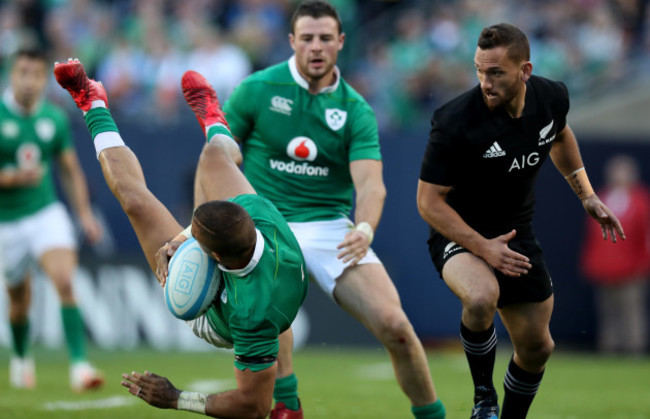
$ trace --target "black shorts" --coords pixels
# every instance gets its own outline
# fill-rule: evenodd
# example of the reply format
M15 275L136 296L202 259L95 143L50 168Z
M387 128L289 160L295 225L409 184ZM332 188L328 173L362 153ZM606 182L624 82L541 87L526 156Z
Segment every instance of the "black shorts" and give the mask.
M499 284L500 294L497 305L500 308L511 304L531 302L540 302L545 300L553 294L553 287L550 275L547 268L540 245L532 233L522 235L518 234L508 245L511 249L528 257L532 266L528 273L519 277L513 277L507 276L495 269L492 269ZM428 242L430 254L433 262L441 276L444 264L456 254L468 252L468 250L451 241L433 229Z

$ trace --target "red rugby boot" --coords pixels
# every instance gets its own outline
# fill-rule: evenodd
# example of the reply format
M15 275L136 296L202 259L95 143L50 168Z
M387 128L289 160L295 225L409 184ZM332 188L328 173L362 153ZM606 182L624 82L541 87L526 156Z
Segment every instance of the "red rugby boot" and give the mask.
M86 112L91 109L92 102L98 100L102 100L107 107L108 105L107 95L104 88L101 83L94 81L96 80L89 79L82 64L76 59L68 59L67 63L55 63L54 70L54 74L57 81L61 86L69 92L78 107L82 110Z
M222 110L215 91L208 81L200 73L191 70L184 73L181 83L183 94L186 101L194 113L202 129L205 134L205 127L215 124L222 124L228 127L224 112Z
M274 409L270 412L270 419L303 419L303 412L301 405L298 411L288 409L283 402L277 402Z

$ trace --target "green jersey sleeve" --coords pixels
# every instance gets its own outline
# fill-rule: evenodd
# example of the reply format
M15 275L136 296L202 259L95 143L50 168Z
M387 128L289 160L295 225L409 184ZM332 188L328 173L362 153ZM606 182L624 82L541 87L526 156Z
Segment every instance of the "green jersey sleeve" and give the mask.
M59 154L67 150L74 148L74 144L72 138L72 133L69 120L65 114L61 110L57 109L55 121L56 130L55 139L55 149L53 150L54 154Z
M260 83L248 82L244 81L234 90L224 106L224 111L226 115L226 119L233 135L242 141L246 139L254 127L257 103L256 101L250 99L256 97L256 86Z
M377 122L374 112L367 103L363 103L358 112L352 120L351 129L351 140L349 152L349 160L351 161L364 159L381 160Z

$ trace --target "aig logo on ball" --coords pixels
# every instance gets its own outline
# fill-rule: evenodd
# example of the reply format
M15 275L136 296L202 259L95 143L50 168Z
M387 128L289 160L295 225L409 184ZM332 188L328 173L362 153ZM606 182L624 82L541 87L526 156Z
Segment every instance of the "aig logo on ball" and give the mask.
M197 263L187 260L183 260L180 270L180 275L178 280L175 285L175 291L177 291L190 296L192 290L192 286L196 277L199 265Z
M215 260L202 250L194 238L190 238L181 245L169 262L169 270L164 290L165 298L169 310L175 317L185 320L191 320L201 315L212 305L220 285L222 277Z

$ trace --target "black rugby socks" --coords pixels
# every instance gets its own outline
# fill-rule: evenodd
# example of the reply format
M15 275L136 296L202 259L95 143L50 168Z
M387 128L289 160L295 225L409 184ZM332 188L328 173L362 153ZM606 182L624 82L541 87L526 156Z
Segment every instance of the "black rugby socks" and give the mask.
M541 383L544 372L536 373L530 373L525 371L515 364L514 359L511 359L504 380L504 386L505 394L502 409L501 419L522 419L526 417L527 413Z
M479 332L474 332L470 330L461 322L460 331L461 341L466 354L475 388L483 387L483 390L494 390L493 380L492 379L495 361L497 338L493 323L487 330Z

